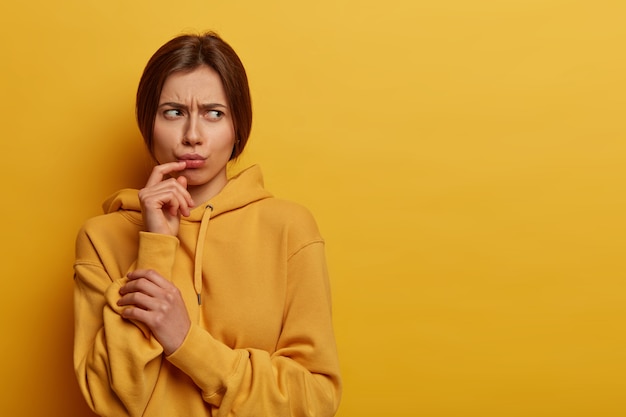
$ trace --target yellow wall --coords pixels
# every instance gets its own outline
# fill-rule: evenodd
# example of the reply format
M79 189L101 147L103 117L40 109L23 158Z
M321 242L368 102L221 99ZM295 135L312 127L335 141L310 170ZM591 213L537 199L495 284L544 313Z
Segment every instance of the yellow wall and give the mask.
M216 29L237 49L248 68L254 97L255 119L249 152L240 163L260 162L269 188L278 195L304 203L313 211L327 240L334 292L336 327L345 379L345 393L339 417L396 416L463 417L626 416L626 331L625 239L626 235L626 57L625 1L503 0L320 0L313 2L68 0L63 2L25 1L3 6L0 15L0 115L2 123L1 285L0 416L88 416L74 381L71 364L73 240L79 225L98 211L101 200L120 187L141 185L148 165L133 117L135 87L146 60L159 45L183 30Z

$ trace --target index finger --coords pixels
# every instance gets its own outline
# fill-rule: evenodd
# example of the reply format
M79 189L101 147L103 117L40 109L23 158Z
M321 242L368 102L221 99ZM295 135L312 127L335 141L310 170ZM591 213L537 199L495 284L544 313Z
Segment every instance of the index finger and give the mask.
M150 186L155 185L162 181L165 175L175 172L184 170L187 164L183 161L178 161L176 162L171 162L158 165L154 167L150 175L146 184L146 187Z

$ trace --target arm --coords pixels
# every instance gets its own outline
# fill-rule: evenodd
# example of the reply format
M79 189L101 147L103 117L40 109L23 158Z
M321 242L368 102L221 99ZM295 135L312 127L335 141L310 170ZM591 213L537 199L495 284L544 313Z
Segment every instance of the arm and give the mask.
M112 262L111 247L98 251L93 241L99 239L83 229L77 237L75 272L75 331L74 364L80 388L90 407L100 415L137 416L142 415L156 382L162 359L162 347L152 336L148 330L122 318L120 314L122 310L117 304L120 288L128 279L112 275L103 264ZM146 233L140 233L137 265L149 265L169 276L178 242L177 238Z
M193 324L181 347L166 359L191 377L201 390L205 401L218 408L217 416L237 415L300 416L333 416L337 409L341 393L341 385L336 347L332 327L330 292L323 245L320 240L306 246L292 256L288 263L288 280L282 332L274 354L258 349L231 349L211 336L208 332Z
M123 250L118 243L126 238L117 234L117 230L109 224L102 225L90 234L86 226L77 237L75 272L75 336L74 363L80 387L90 407L101 415L138 416L143 414L156 384L161 366L164 341L182 340L182 336L172 337L170 329L179 330L170 325L165 328L151 326L152 322L145 316L153 297L148 297L142 292L150 282L132 273L126 277L122 276L131 265L121 266L120 261L128 250L138 248L135 266L138 270L159 276L168 287L177 290L170 282L178 241L176 237L181 215L188 215L193 202L186 188L187 183L184 177L163 180L169 174L182 170L186 164L179 162L173 162L154 167L145 188L139 192L145 231L139 233L138 243L129 243ZM187 319L184 304L179 296L177 310Z

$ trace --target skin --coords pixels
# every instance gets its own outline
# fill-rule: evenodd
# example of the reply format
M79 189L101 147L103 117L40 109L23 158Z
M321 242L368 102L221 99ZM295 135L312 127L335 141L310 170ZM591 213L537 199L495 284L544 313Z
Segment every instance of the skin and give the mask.
M181 216L189 216L191 209L216 195L227 183L226 165L230 158L235 142L233 121L221 80L218 74L206 65L189 72L180 72L170 75L163 86L155 119L153 155L158 164L154 168L145 186L139 193L145 230L149 232L177 236ZM154 270L134 270L127 275L128 281L121 289L118 305L125 307L122 313L123 317L144 323L163 347L165 355L169 355L178 349L188 333L191 324L181 293L174 284Z

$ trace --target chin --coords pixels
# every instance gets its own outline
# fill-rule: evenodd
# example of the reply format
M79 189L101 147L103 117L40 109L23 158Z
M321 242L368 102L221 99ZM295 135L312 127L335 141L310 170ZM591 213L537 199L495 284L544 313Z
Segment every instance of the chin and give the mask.
M186 177L187 181L187 186L190 187L195 187L202 186L210 182L210 181L198 179L199 178L195 178L182 174Z

